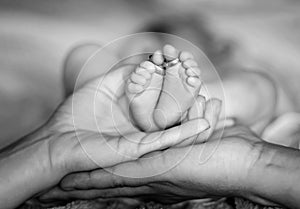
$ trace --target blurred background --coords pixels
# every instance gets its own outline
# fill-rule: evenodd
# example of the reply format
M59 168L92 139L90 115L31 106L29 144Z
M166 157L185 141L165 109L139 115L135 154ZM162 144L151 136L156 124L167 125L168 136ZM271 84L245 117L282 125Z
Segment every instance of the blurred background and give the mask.
M75 45L86 42L94 42L105 44L121 36L144 31L155 31L172 33L188 40L202 47L217 67L227 62L238 62L241 67L261 69L272 76L286 97L292 111L300 111L300 0L192 0L188 1L182 0L113 0L107 1L85 0L53 0L49 1L31 0L0 0L0 141L1 147L16 140L45 122L64 97L62 78L62 72L64 60L67 54Z

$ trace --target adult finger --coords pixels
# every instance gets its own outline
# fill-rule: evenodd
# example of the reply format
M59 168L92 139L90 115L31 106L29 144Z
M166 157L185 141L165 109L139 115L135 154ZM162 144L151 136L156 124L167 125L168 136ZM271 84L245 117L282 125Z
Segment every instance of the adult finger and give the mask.
M228 118L218 121L218 123L216 125L215 130L218 130L226 128L232 127L236 124L236 120L233 118Z
M74 200L79 199L83 200L96 199L97 197L97 204L98 202L102 202L104 203L110 201L120 201L120 197L124 198L129 199L128 197L134 197L135 201L130 200L130 204L136 205L140 204L140 200L136 199L140 196L151 193L152 191L151 187L145 186L140 186L142 187L132 188L128 187L120 188L102 189L104 190L99 189L79 190L69 191L65 191L57 187L54 188L38 197L38 200L43 203L49 202L66 201ZM125 200L123 199L122 199L122 202L127 203L123 201Z
M202 118L204 117L204 113L206 102L205 97L204 97L200 95L196 98L196 100L193 106L189 109L188 114L188 120L190 120L198 118Z
M155 154L150 156L140 158L137 160L124 163L108 168L104 169L98 169L93 171L70 174L63 178L60 185L64 190L85 189L97 188L101 189L105 188L118 187L129 186L134 187L148 184L149 182L153 182L157 181L166 180L168 173L167 171L171 170L175 166L182 162L182 160L186 158L191 150L191 147L184 147L180 148L169 149L159 152L155 152Z
M218 122L222 106L222 101L218 99L213 98L207 101L205 106L206 108L204 114L205 119L209 122L210 126L210 128L202 133L199 134L196 140L196 142L203 142L207 140L211 135L215 129Z
M104 169L98 169L93 171L70 174L63 178L60 185L63 190L74 190L78 189L80 190L95 189L93 188L101 189L126 186L135 187L147 184L152 181L161 177L158 174L163 172L167 166L163 163L164 159L163 155L159 155L154 158L142 158L135 161L120 164L116 166L110 168Z
M201 143L206 141L211 135L215 129L216 125L217 125L221 109L221 101L217 99L211 99L206 102L205 105L201 104L202 102L203 104L203 100L201 97L197 97L200 99L198 100L200 103L198 108L197 106L198 111L194 110L193 109L193 116L191 112L191 116L197 118L197 115L194 115L195 113L198 114L202 114L202 118L203 117L209 122L210 126L210 128L205 131L204 131L196 136L190 138L177 145L178 147L187 146L194 143ZM202 113L201 111L202 107L205 107L205 111L204 109Z
M143 155L150 152L158 150L164 149L171 146L176 145L186 140L191 137L199 134L203 132L208 129L210 127L208 122L204 119L195 119L186 122L180 125L166 130L153 133L150 134L143 139L140 152Z
M130 162L124 164L128 167L122 166L118 166L119 171L113 171L111 168L107 169L100 169L92 171L70 174L63 178L60 184L61 188L68 191L77 189L80 190L87 190L96 188L100 188L121 187L126 185L134 187L149 183L151 178L133 178L117 175L112 172L120 172L130 174L134 168L136 173L142 173L141 175L146 175L146 173L143 173L144 166L142 166L137 162L132 163ZM102 181L102 179L110 179L110 181Z
M107 168L123 162L135 160L144 155L151 152L166 149L204 131L209 128L208 122L204 119L195 119L178 126L162 131L151 133L138 132L120 137L108 138L104 136L100 139L96 132L94 133L80 136L80 146L77 146L72 156L72 164L70 166L74 172L84 169Z
M71 193L63 190L57 186L51 189L45 193L42 194L37 198L40 202L45 203L57 202L58 200L61 201L67 201L73 199L70 196Z

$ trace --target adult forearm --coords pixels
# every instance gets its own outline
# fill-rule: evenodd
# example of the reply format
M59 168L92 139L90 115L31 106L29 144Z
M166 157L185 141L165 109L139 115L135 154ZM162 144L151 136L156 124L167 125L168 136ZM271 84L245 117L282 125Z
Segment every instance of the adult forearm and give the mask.
M263 201L263 199L269 200L269 201L283 205L290 208L300 208L300 151L296 149L281 146L267 143L261 143L260 148L260 154L250 170L249 177L249 181L252 182L250 191L252 191L245 196L255 201Z
M53 185L59 181L59 176L62 177L58 170L53 167L51 160L49 157L49 147L48 140L39 140L43 137L48 137L40 133L36 133L22 139L22 142L11 146L1 151L0 158L0 208L14 208L16 207L27 199L39 192Z

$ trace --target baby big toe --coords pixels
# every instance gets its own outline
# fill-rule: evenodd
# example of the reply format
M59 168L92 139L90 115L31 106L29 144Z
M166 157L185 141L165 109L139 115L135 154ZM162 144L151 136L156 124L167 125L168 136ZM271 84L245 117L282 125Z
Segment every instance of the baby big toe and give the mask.
M167 61L171 61L177 58L178 58L179 52L176 48L171 45L165 45L163 48L163 52L164 56Z

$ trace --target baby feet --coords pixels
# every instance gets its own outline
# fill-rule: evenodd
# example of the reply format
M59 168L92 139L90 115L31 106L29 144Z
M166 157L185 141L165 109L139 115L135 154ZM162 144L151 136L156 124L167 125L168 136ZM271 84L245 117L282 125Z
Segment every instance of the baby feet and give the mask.
M157 104L158 99L161 91L163 80L163 70L161 66L164 61L162 54L162 52L158 50L152 56L149 61L145 61L140 64L131 75L127 82L126 93L132 118L134 119L134 121L139 128L144 131L154 131L159 129L154 121L153 113Z
M201 84L200 75L200 69L190 53L186 52L180 52L171 45L167 45L163 48L163 52L159 51L155 52L149 61L145 61L140 64L131 75L127 82L126 94L129 102L129 106L132 117L138 127L145 131L152 131L169 127L174 125L179 122L185 117L188 110L194 103L199 93Z
M186 113L189 108L193 105L199 93L201 84L200 75L200 70L192 55L188 52L180 52L171 45L166 45L163 49L163 54L167 64L165 72L166 71L164 79L162 91L156 107L154 111L154 119L158 127L162 129L166 128L179 122Z

